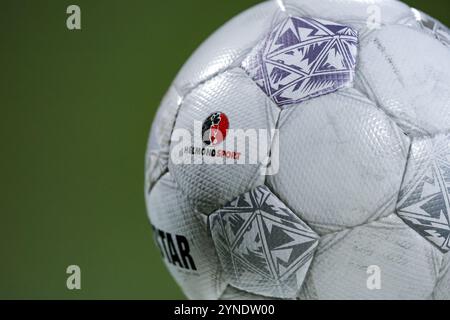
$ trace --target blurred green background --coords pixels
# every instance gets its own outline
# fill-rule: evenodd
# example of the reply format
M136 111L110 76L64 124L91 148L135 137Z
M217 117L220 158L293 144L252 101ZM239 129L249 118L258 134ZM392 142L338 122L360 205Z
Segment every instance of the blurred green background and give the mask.
M0 69L1 126L0 163L2 170L0 212L0 298L77 299L97 298L154 299L175 299L184 297L166 270L154 245L145 209L143 187L144 154L150 124L161 98L179 69L196 47L217 28L239 12L259 2L255 0L174 0L170 1L140 0L85 0L69 1L3 0L0 4ZM446 0L408 0L409 4L431 14L450 26L450 2ZM66 287L66 267L73 263L82 268L82 291L69 291ZM66 27L66 8L71 4L80 5L82 12L82 31L69 31Z

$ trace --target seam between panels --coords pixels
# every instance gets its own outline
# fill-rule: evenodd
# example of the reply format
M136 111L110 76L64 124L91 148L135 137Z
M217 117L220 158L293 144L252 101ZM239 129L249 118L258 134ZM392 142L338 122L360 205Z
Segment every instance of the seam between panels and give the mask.
M205 214L201 212L194 207L193 202L190 198L179 185L174 176L170 176L178 192L184 197L188 205L188 209L193 212L193 217L200 226L205 228L207 236L211 238L212 244L212 248L215 254L215 257L217 261L217 265L215 269L214 288L218 298L223 295L229 283L227 279L224 276L224 271L220 259L218 251L212 237L209 218L211 214ZM207 219L205 224L205 222L203 218ZM221 289L223 283L226 283ZM170 174L168 171L166 174Z
M356 69L355 76L360 79L363 87L364 91L354 86L353 87L357 92L364 96L370 101L374 104L375 108L381 112L394 123L399 130L409 137L409 136L403 129L400 125L396 118L394 114L391 113L387 110L382 107L382 105L376 95L373 91L363 73ZM418 125L413 124L406 120L403 121L413 127L422 130L420 131L425 131L424 129L417 126Z
M415 8L409 7L409 12L395 21L393 24L390 25L395 26L400 26L415 29L407 22L409 22L413 21L417 23L417 21L414 15L413 10ZM420 24L417 24L418 27L420 27Z
M422 135L414 136L413 139L416 140L432 140L441 135L450 135L450 129L446 129L448 130L439 130L433 133L426 134Z
M439 269L439 273L437 277L434 285L432 294L431 295L431 299L436 300L435 295L435 291L438 285L439 285L445 274L445 258L444 255L441 261L441 265ZM450 272L450 267L449 265L449 270L446 271L449 272ZM442 252L438 250L438 251L442 253Z
M372 224L386 219L392 216L397 217L399 222L400 222L401 226L405 227L412 232L417 234L419 239L418 241L424 244L429 249L440 257L439 266L439 270L436 276L435 283L433 287L436 288L439 282L442 277L442 268L445 260L444 259L445 254L438 249L430 242L426 239L418 235L416 231L408 226L396 213L392 213L391 215L374 220L360 225L347 228L343 230L331 233L321 236L319 240L319 245L321 240L325 236L332 236L341 235L337 241L331 241L327 246L323 247L321 253L315 252L314 257L320 256L331 249L345 238L355 229L359 227L368 226ZM314 258L312 262L314 264Z
M276 139L280 139L278 131L275 131L274 136L273 134L272 139L268 156L268 161L267 165L269 168L272 164L272 153ZM272 107L279 108L279 110L275 124L274 129L279 131L279 125L281 117L283 110L274 104L273 105L268 107ZM269 175L265 174L264 181L263 183L267 188ZM278 137L275 137L275 135L278 135ZM272 104L272 101L269 102ZM271 192L273 193L272 189ZM281 163L277 164L280 165L280 164Z
M432 252L436 252L440 259L438 270L431 294L429 296L430 299L434 299L434 293L436 288L440 281L443 276L442 272L442 268L444 264L445 260L445 253L440 250L428 240L426 239L409 226L406 224L404 220L400 218L401 223L419 236L420 242L424 243L424 245L428 247Z
M214 243L214 251L216 254L217 259L217 263L215 279L215 286L216 286L215 290L217 294L217 299L221 299L219 298L222 297L226 290L229 284L229 283L225 277L224 278L224 273L223 269L217 249ZM221 286L223 282L224 283L223 288L222 290ZM207 231L210 232L210 230Z
M395 117L381 107L376 95L372 91L372 96L374 97L375 101L373 101L367 93L363 92L359 89L355 88L359 93L365 95L370 101L374 102L378 110L382 112L393 122L400 132L403 132L409 141L409 145L406 157L405 167L403 173L399 192L398 192L396 204L400 202L402 188L405 182L406 176L410 161L411 157L413 144L415 140L426 139L433 139L437 136L450 133L450 130L439 131L435 133L431 134L425 133L427 134L415 135L411 136L406 133L399 124L396 120ZM426 242L428 245L442 257L444 256L444 253L439 250L432 244L428 240L421 237L422 241ZM358 73L363 84L366 89L372 90L367 81L362 73ZM393 214L400 218L400 221L414 232L418 233L405 223L398 214L396 206ZM413 124L408 121L407 123L414 127L426 132L426 130ZM381 218L369 222L369 223L373 222L378 221L386 217L379 217ZM440 268L442 267L442 259ZM437 280L435 286L436 286L438 281Z
M168 165L155 180L147 190L145 190L147 195L149 195L154 188L162 179L165 175L169 173Z
M307 269L306 270L303 280L298 290L296 291L294 300L299 300L302 292L312 271L312 265L316 257L317 249L320 242L320 237L321 239L320 235L319 238L315 248L314 249L311 255L311 258L310 263Z
M170 152L171 142L171 138L176 124L176 120L178 117L179 112L183 103L183 98L180 94L179 90L177 89L175 85L171 85L169 88L169 91L171 86L173 90L174 90L177 96L177 103L176 110L172 127L170 131L169 138L168 151L168 155L167 164L164 168L161 173L149 187L147 191L146 189L147 194L151 193L152 190L156 185L162 178L164 176L169 172ZM161 107L161 103L160 106L158 107ZM160 160L159 158L158 161Z
M284 2L284 0L280 0L283 5L285 9L283 12L285 12L289 17L293 17L295 13L299 13L303 16L312 16L311 13L308 12L303 9L296 6L290 4L286 5ZM277 1L278 3L278 0L274 0Z
M231 65L213 74L209 77L205 79L189 89L183 94L181 94L180 90L174 82L171 86L176 93L178 102L177 103L176 111L172 127L170 131L169 139L168 152L168 161L167 166L150 187L146 190L147 194L151 192L154 187L159 181L163 176L170 172L169 167L170 158L171 142L171 138L175 129L179 113L184 104L185 98L195 90L208 82L214 79L222 74L234 69L236 66L234 65L236 61L234 61Z
M427 129L423 127L416 123L414 123L407 119L399 119L394 114L383 108L381 102L375 93L364 74L357 68L355 73L355 77L360 79L363 88L357 88L353 86L354 89L365 96L376 105L377 109L381 111L395 123L399 128L406 135L411 138L433 137L442 133L440 130L436 133L432 133ZM417 29L407 24L402 23L402 21L413 18L414 20L414 16L406 16L406 15L399 19L395 22L391 24L382 25L380 29L372 30L363 38L366 38L376 31L380 31L382 29L386 27L398 26L417 31L423 31L423 28ZM401 126L399 120L413 128L416 132L412 134L408 134Z
M253 47L248 50L242 55L237 58L232 64L218 72L212 75L191 88L187 91L181 96L178 89L174 86L173 86L177 93L179 101L175 118L171 131L170 136L171 137L175 128L178 116L180 112L184 105L185 99L194 91L202 86L218 77L227 72L235 70L243 70L240 65L242 61L247 55L249 51L253 50ZM190 209L194 210L196 213L201 214L208 216L216 211L224 205L219 205L219 207L208 213L197 211L199 210L195 209L194 202L187 193L184 192L179 186L174 176L172 177L176 183L178 188L182 194L188 201L190 205ZM262 166L261 164L256 168L254 177L250 181L246 189L250 190L252 185L258 180L258 174L261 172ZM153 188L160 179L168 173L170 173L168 164L163 173L158 177L153 184L151 189L147 190L149 194ZM170 157L171 139L169 142L169 163L170 161ZM278 122L281 112L278 115L277 120ZM252 80L252 82L256 87L256 85ZM231 201L232 199L228 200Z
M436 275L435 284L434 282L432 293L431 291L430 298L434 300L434 293L435 289L439 283L439 282L443 276L442 271L442 267L444 266L445 258L445 253L440 250L428 240L421 236L417 231L412 228L397 214L397 209L395 213L395 214L399 219L402 225L407 227L410 230L418 235L419 241L423 243L426 246L433 252L437 253L437 254L440 258L439 266L438 269L439 269Z
M241 65L243 61L250 53L270 32L270 30L267 34L265 33L259 38L250 43L248 47L242 50L242 51L228 66L217 71L201 81L190 87L185 90L183 90L177 85L175 80L172 86L176 93L178 98L178 103L174 121L171 130L169 138L169 159L169 163L170 161L171 138L175 128L179 113L183 107L186 99L192 92L223 74L227 72L231 71L235 69L239 69L243 70ZM168 164L164 171L147 191L149 194L153 188L156 184L166 173L170 172ZM283 0L275 0L279 5L281 5L285 8ZM287 10L283 10L279 7L280 11L277 13L282 13L288 15ZM270 24L275 25L273 20ZM273 19L276 19L276 15L275 13ZM260 166L258 169L262 168Z
M397 195L393 194L389 199L382 204L375 210L373 215L363 222L352 226L345 226L341 225L331 224L330 223L326 224L315 222L310 222L310 224L318 228L333 227L336 229L333 231L322 233L322 236L326 236L338 233L343 231L350 230L356 228L365 226L375 222L378 222L391 216L395 214L395 210L390 212L386 209L393 203L397 204ZM389 212L389 214L382 214L386 212Z
M229 283L227 283L227 285L223 293L225 293L226 289L229 287L236 290L243 292L243 293L259 297L264 299L271 300L280 300L280 298L275 297L261 294L257 294L244 289L238 288L235 286ZM285 299L288 300L295 300L295 298L291 299ZM222 295L223 297L223 294Z
M318 17L303 9L297 6L289 4L285 5L284 0L273 0L279 5L281 10L286 13L289 17L293 17L297 13L305 17L309 17L319 19L323 19L322 17ZM365 25L367 24L367 20L355 18L353 19L346 19L345 21L340 19L336 20L332 19L327 19L335 22L344 23L349 23ZM370 30L362 36L360 32L358 32L360 36L359 41L363 40L379 29L373 29L375 30ZM393 25L384 23L380 25L380 29L381 28ZM284 10L280 7L280 2L284 9Z
M188 209L193 212L193 217L196 221L195 223L205 228L207 236L210 237L213 244L212 248L215 254L215 258L217 259L217 265L215 269L215 276L214 281L215 291L218 297L222 296L226 289L228 282L223 276L224 272L220 259L219 254L212 237L210 226L210 222L209 218L210 214L205 214L194 208L193 202L190 198L179 185L174 176L170 176L170 177L175 185L176 189L185 199L188 205ZM161 176L161 180L165 176L171 174L168 170L165 174ZM224 281L225 285L223 290L221 290L221 286ZM206 224L203 219L202 214L206 220Z
M210 234L210 230L211 231L209 223L209 217L224 206L224 204L217 204L217 206L212 203L208 202L208 204L212 204L215 208L210 212L204 212L195 207L195 203L196 201L191 198L188 193L185 192L180 186L174 175L171 175L170 170L166 170L166 172L160 176L161 177L157 180L161 180L166 175L170 174L172 179L175 184L177 189L181 194L187 201L189 205L189 209L192 210L199 219L203 223L201 216L204 216L207 220L206 226ZM258 179L258 174L262 168L260 164L255 170L255 174L249 182L245 189L248 190L239 194L235 197L231 199L227 200L227 202L232 200L237 197L254 189L254 188L250 187L255 184Z
M175 92L177 96L177 108L172 126L169 137L169 143L168 147L169 153L169 158L168 162L170 162L171 136L172 137L177 121L180 112L184 105L185 99L194 91L205 84L219 76L223 74L236 68L240 68L240 65L245 58L258 43L261 40L257 40L254 44L242 51L242 53L232 61L230 65L217 71L201 81L190 87L184 91L176 84L175 79L171 86ZM167 167L164 171L153 184L153 186L169 171L168 164ZM148 193L150 193L152 188L149 188Z
M284 0L272 0L275 1L280 11L285 12L287 12L286 6L284 2Z
M241 65L243 61L251 52L256 47L270 34L273 29L277 24L277 14L281 14L280 13L288 15L287 11L284 11L280 9L280 11L274 13L270 23L271 27L269 31L263 33L256 39L248 43L248 47L242 49L238 56L227 66L213 73L201 81L197 83L192 86L188 86L184 91L182 88L178 87L176 83L174 83L174 87L178 93L182 93L180 96L183 100L196 89L220 75L236 68L240 68L242 69ZM280 1L284 5L283 0L271 0L276 2Z
M305 223L319 236L319 240L326 236L338 234L344 232L352 231L353 229L369 225L378 222L387 218L394 215L398 217L395 211L387 215L381 215L376 218L372 220L368 220L362 223L355 225L346 227L346 226L335 225L329 224L325 224L317 223L305 220L294 210L284 201L280 198L279 194L274 191L270 186L265 183L265 185L270 191L274 195L281 200L283 204L290 210L300 219ZM316 229L310 226L312 225L321 227L322 226L330 226L339 228L339 230L334 231L326 233L319 233L313 229ZM391 199L384 204L380 206L377 212L382 211L382 208L388 205L398 197L394 194L390 199Z
M182 90L182 88L178 88L175 82L174 87L179 93L183 93L180 96L183 100L191 93L199 87L213 79L218 76L235 68L240 68L243 61L251 52L256 47L270 34L272 30L278 23L276 22L277 18L277 14L281 13L288 15L287 11L280 10L280 11L274 13L270 22L271 28L268 32L264 32L256 39L251 42L249 42L247 47L241 50L237 57L227 66L213 73L201 81L197 83L192 86L188 86L186 90ZM284 6L283 0L272 0L275 1L281 1Z
M408 169L411 157L413 144L413 142L410 138L410 143L408 151L406 158L406 161L404 169L400 186L400 190L398 192L395 210L396 215L397 213L397 206L401 199L400 198L403 186L405 182L406 176Z
M209 75L209 76L192 86L188 86L184 91L175 84L173 85L177 92L183 94L179 94L179 98L181 96L182 104L187 96L188 96L194 91L208 82L225 73L235 68L239 67L242 61L248 54L252 50L254 46L250 48L244 49L241 54L237 57L227 66Z
M200 82L188 90L181 96L179 94L180 102L170 136L172 136L177 121L176 121L186 99L192 92L220 76L228 72L235 70L240 70L245 73L245 71L241 66L242 60L246 58L249 53L255 46L254 44L252 47L246 50L231 64L227 67ZM191 209L200 214L208 216L222 207L224 205L219 205L219 207L208 213L198 211L193 204L194 202L177 184L178 188L180 189L184 197L186 197L190 205ZM255 184L259 177L264 166L260 163L256 169L255 174L249 182L246 188L247 192L254 188L250 187ZM261 91L261 94L267 99L266 101L270 104L267 108L279 108L278 106ZM280 108L275 123L275 129L277 129L281 116L282 109ZM274 136L272 138L269 156L269 162L271 158L274 141ZM260 90L256 83L246 74L245 77L250 80L253 86ZM268 175L265 175L262 185L266 185ZM164 173L169 173L170 171L168 167ZM180 91L175 88L177 93ZM170 151L170 142L169 144L169 153ZM172 178L176 181L175 177ZM261 40L258 40L257 44ZM232 199L227 200L231 201Z
M326 233L321 233L321 237L326 235L330 235L341 232L354 229L354 228L364 226L371 223L376 222L396 213L396 205L397 205L408 165L412 144L411 139L405 134L400 126L383 110L377 107L375 108L383 113L389 119L392 126L399 130L397 132L404 133L410 143L406 146L400 136L395 137L398 139L402 150L405 154L405 165L398 193L393 193L387 202L380 206L371 217L376 216L378 213L383 211L382 209L394 201L395 204L394 211L387 215L380 214L377 218L371 220L370 218L366 221L362 223L349 227L339 225L323 224L309 221L305 221L308 225L312 225L320 228L326 226L336 227L338 230ZM355 100L366 103L370 102L373 103L373 100L371 99L365 94L356 88L354 89L368 100L360 99L344 92L337 91L336 94L340 94ZM288 110L281 108L276 123L276 129L279 129L282 114ZM264 183L274 195L278 194L268 186L268 176L266 176ZM290 208L300 219L300 215ZM285 201L282 202L286 205Z
M432 252L436 253L440 258L438 270L432 292L431 291L430 298L434 300L434 292L440 281L443 277L444 273L442 272L445 260L445 253L442 252L426 239L420 236L418 241L419 241L429 248ZM330 250L331 249L351 233L355 228L360 227L374 223L385 219L389 217L381 217L380 218L361 225L351 227L344 230L331 233L325 236L336 234L335 235L339 234L343 235L336 241L332 241L328 246L324 247L321 253L315 252L313 257L315 258ZM389 216L395 215L399 220L401 225L405 227L413 233L417 233L414 229L410 228L395 212ZM308 269L307 274L308 274L312 266ZM322 238L324 236L320 236L319 243ZM314 263L314 258L311 262ZM299 293L302 291L300 289Z
M184 101L185 96L180 94L180 90L177 88L175 84L172 85L172 86L175 91L177 95L177 110L176 110L174 119L172 127L170 132L169 139L169 160L170 158L170 153L171 139L176 123L177 118Z
M392 120L405 135L411 136L405 132L401 126L397 118L394 114L383 108L381 102L377 96L369 82L365 76L358 67L358 62L355 72L355 78L359 78L362 86L362 88L357 88L353 84L353 88L363 95L375 104L376 108L385 114L388 118ZM404 122L416 130L422 132L427 132L427 130L416 124L412 123L408 119L403 119ZM383 27L390 26L394 26L390 24L377 29L376 31L381 31ZM375 31L374 29L369 35ZM360 41L361 46L362 41Z
M336 235L340 233L347 233L352 231L355 229L362 227L369 226L373 224L389 218L389 217L394 216L398 217L396 213L392 211L392 213L386 216L381 216L373 220L367 221L353 226L345 227L339 230L328 233L323 234L320 238Z
M409 144L406 151L406 159L399 190L397 196L395 211L397 214L397 205L400 199L402 188L404 184L409 162L411 155L413 143L413 138L408 135L399 124L396 120L394 116L382 108L375 94L372 92L373 100L371 97L367 92L364 92L359 89L354 87L357 92L364 96L375 105L376 109L383 113L391 122L398 130L399 132L403 133L408 140ZM360 74L360 78L362 82L364 87L372 91L366 80L363 74L359 73ZM402 147L406 147L402 141L401 137L397 137Z

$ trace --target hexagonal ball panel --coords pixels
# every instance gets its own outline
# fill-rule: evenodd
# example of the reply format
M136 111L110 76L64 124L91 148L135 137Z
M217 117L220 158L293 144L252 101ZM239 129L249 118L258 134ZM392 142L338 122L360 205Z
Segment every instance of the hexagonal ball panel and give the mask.
M231 284L237 288L251 293L280 298L294 298L299 290L313 257L314 251L318 243L318 235L314 232L289 209L265 186L261 186L238 197L211 215L210 220L212 236L226 277Z

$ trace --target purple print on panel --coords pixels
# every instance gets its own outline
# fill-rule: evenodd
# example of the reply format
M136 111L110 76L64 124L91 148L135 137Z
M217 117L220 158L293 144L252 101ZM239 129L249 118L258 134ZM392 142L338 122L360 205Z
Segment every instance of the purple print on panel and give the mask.
M335 23L317 19L291 17L276 27L250 54L243 62L242 67L264 92L280 107L294 104L335 91L351 83L353 78L356 62L358 39L357 31L350 27Z

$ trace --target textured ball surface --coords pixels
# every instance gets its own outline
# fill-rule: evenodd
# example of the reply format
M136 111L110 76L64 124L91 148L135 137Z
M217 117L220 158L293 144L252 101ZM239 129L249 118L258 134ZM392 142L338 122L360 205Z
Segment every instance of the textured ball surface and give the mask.
M189 299L450 299L450 82L450 32L445 26L423 13L395 0L279 0L261 3L232 19L202 44L180 71L162 102L152 127L146 157L146 202L156 244L169 270ZM261 151L261 142L266 141L266 150Z

